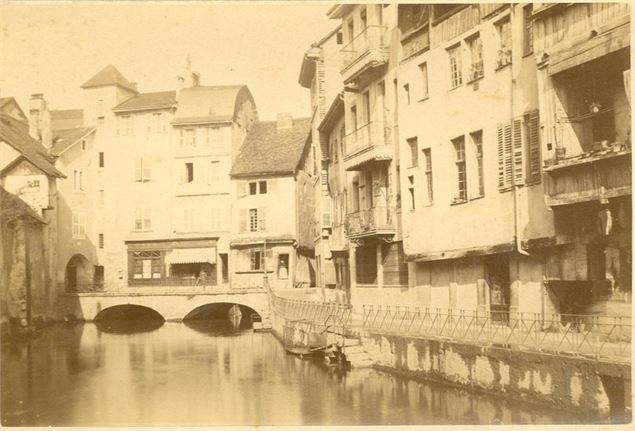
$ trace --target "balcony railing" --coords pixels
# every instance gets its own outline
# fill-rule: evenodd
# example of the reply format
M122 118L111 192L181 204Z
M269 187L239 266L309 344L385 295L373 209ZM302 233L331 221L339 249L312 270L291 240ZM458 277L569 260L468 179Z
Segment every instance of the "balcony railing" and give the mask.
M395 233L395 226L393 221L394 213L394 207L378 206L347 214L346 219L346 234L349 238L354 237L360 237L378 235L389 235Z
M345 168L348 170L354 169L364 163L373 160L392 160L392 149L390 145L391 139L391 129L388 124L382 121L372 121L347 134L345 138Z
M388 59L388 51L383 41L385 30L385 26L371 25L366 28L341 49L342 59L342 66L341 70L345 83L349 82L354 79L363 71L368 67L374 67L385 64Z
M571 315L560 314L544 315L533 313L505 312L429 308L365 306L363 310L363 327L365 331L457 341L471 344L516 350L540 351L552 354L582 356L628 362L631 356L631 316Z
M560 161L553 165L545 168L546 174L546 201L549 206L555 206L595 200L601 200L631 194L631 148L626 149L601 151L594 153L587 153Z
M169 277L171 278L151 279L129 279L129 286L197 286L215 286L219 284L214 278L191 278Z

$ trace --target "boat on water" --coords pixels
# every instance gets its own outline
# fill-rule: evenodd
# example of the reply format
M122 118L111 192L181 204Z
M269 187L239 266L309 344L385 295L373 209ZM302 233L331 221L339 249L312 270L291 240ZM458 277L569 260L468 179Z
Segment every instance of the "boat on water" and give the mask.
M323 351L327 346L326 334L317 332L311 323L303 320L290 320L285 323L283 337L283 344L286 351L293 354L301 356L309 356Z

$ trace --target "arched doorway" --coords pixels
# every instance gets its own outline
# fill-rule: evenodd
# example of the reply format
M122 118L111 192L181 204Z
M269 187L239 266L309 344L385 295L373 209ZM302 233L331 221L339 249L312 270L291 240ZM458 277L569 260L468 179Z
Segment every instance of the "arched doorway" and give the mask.
M87 258L80 254L76 254L67 262L65 273L65 283L66 291L71 292L77 292L88 287L92 282L93 275L91 271L91 267Z

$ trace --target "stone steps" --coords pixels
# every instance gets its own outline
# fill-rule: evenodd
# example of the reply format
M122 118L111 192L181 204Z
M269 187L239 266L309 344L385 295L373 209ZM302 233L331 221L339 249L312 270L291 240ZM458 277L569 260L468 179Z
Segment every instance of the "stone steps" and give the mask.
M359 340L354 338L345 338L344 342L344 346L342 347L342 351L345 355L346 361L350 363L351 368L368 368L373 366L374 362L361 344Z

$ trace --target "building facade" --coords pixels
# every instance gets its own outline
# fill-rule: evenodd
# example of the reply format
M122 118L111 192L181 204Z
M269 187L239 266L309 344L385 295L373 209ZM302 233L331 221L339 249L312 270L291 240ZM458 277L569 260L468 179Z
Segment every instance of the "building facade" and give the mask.
M293 119L287 115L280 115L277 121L256 122L247 134L244 144L231 170L232 186L232 233L230 245L230 281L232 288L261 288L265 274L270 285L275 291L315 285L315 274L313 270L313 228L312 224L314 209L312 198L312 182L310 148L310 119Z

